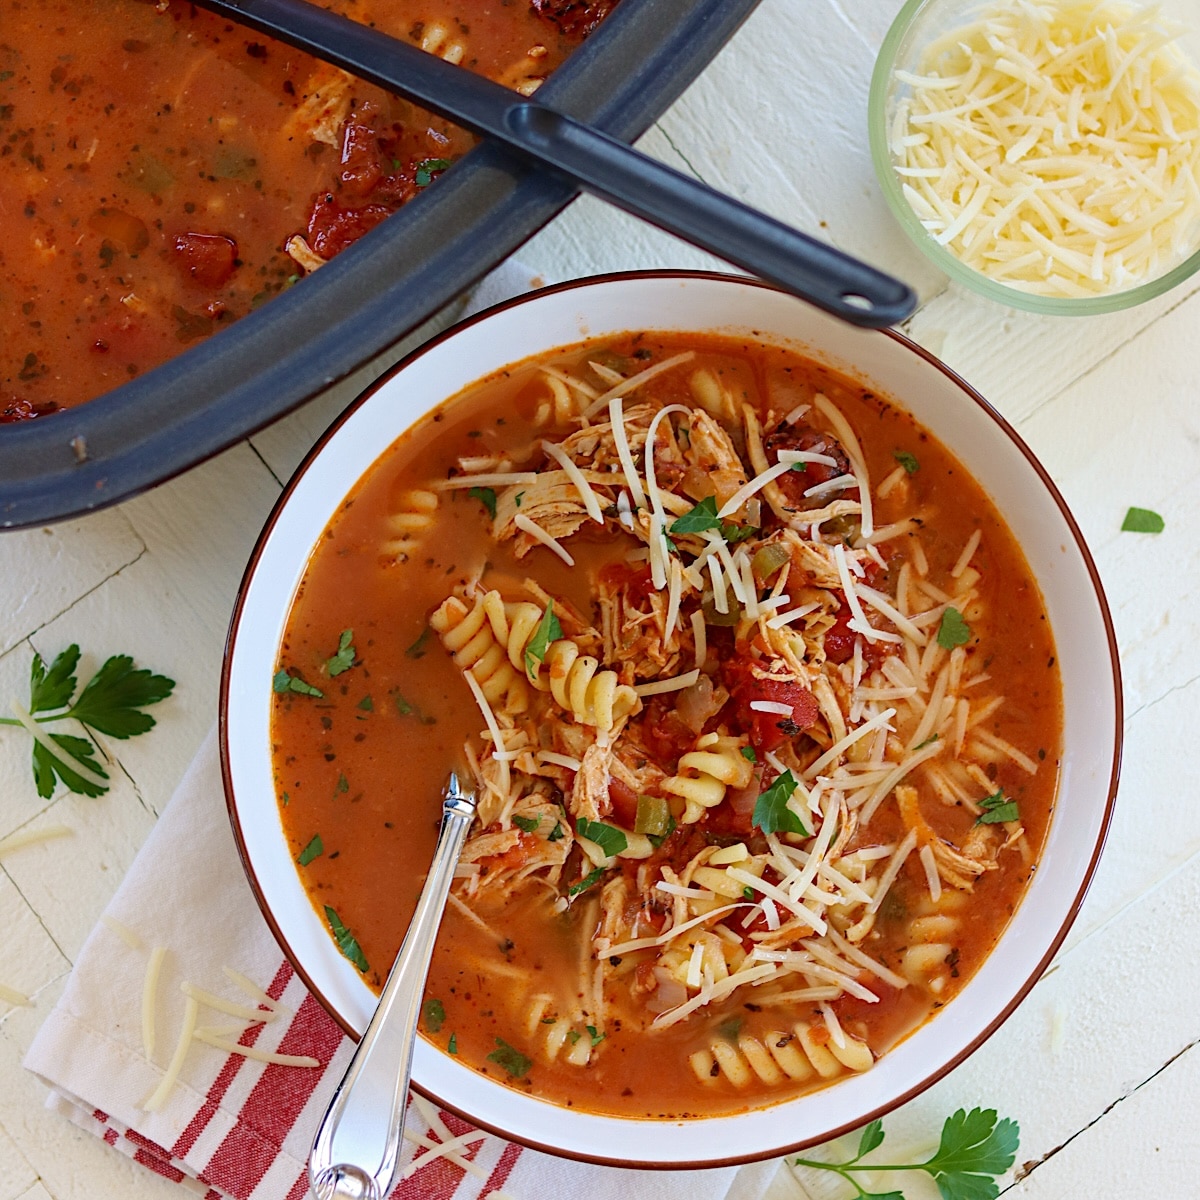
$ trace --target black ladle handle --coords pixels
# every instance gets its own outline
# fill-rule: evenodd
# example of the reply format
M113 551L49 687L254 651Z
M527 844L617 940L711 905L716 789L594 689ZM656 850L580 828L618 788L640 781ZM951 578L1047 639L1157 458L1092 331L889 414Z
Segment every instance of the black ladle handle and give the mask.
M508 146L578 183L583 189L857 325L875 328L894 324L914 312L917 298L906 284L654 160L600 131L397 39L301 0L199 0L202 6L308 52L378 86L405 97L475 133Z

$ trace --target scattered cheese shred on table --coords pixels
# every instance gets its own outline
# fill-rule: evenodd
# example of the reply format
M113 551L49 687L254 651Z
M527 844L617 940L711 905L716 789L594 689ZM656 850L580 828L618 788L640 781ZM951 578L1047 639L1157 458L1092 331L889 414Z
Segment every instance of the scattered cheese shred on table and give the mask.
M890 150L908 202L927 230L960 260L986 276L1023 291L1061 297L1084 297L1124 290L1159 275L1186 256L1200 229L1200 70L1182 54L1176 40L1181 31L1166 24L1158 7L1139 8L1116 0L1006 0L967 25L944 34L925 51L916 73L896 71L902 90L889 132Z

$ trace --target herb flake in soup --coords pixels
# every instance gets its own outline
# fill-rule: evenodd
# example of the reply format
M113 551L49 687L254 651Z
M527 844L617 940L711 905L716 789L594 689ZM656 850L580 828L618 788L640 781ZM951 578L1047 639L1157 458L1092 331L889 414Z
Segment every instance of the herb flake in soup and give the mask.
M788 348L726 337L641 332L575 346L508 368L442 405L388 449L340 507L315 550L293 604L277 665L313 690L278 687L273 698L274 767L284 824L310 898L376 989L399 947L434 846L441 788L452 764L471 774L480 800L431 968L424 1036L497 1082L561 1103L626 1117L692 1117L767 1105L865 1069L952 998L983 961L1020 901L1045 838L1060 772L1061 689L1042 599L1021 552L993 505L947 450L886 397Z

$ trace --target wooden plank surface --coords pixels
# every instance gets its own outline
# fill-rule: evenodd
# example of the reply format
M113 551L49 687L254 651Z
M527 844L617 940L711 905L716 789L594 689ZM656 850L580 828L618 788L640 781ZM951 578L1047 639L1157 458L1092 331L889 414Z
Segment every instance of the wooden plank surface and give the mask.
M1097 880L1064 951L1015 1016L966 1064L888 1120L890 1147L916 1149L935 1140L943 1117L957 1106L990 1105L1021 1120L1023 1176L1010 1195L1118 1200L1132 1195L1195 1196L1190 1156L1199 1143L1191 1115L1200 1099L1199 959L1189 949L1200 936L1200 806L1186 737L1200 692L1200 403L1200 296L1191 284L1129 313L1083 320L1043 318L1009 311L951 286L910 247L883 205L866 153L866 92L876 48L899 4L896 0L766 0L729 47L642 143L650 153L912 281L924 301L908 330L978 387L1029 441L1063 491L1093 549L1113 607L1128 693L1125 764L1116 820ZM176 1196L177 1190L42 1109L41 1086L19 1069L21 1053L58 994L79 946L126 870L214 717L220 657L231 606L253 540L289 473L354 389L347 385L208 464L117 509L55 528L0 535L0 698L23 694L34 649L48 656L77 641L93 666L111 652L129 652L179 681L152 736L109 746L122 771L113 791L96 801L62 794L40 801L30 785L28 741L0 732L0 834L51 824L69 825L74 835L16 852L0 862L0 980L31 994L34 1008L0 1009L0 1200L136 1200ZM521 260L547 281L632 267L719 267L711 257L585 198L525 246ZM771 1200L832 1197L827 1180L782 1168ZM1164 513L1167 530L1158 538L1120 533L1121 516L1131 503Z

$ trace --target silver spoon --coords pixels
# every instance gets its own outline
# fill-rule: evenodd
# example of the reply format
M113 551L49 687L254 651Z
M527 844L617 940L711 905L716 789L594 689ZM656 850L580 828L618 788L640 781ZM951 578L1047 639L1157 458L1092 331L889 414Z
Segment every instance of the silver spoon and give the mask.
M452 772L443 794L442 819L434 857L411 922L371 1020L319 1126L309 1158L309 1182L318 1200L382 1200L392 1188L400 1155L414 1041L430 959L456 865L476 807L474 794L461 789L457 775Z

